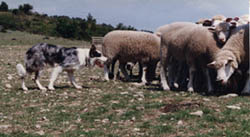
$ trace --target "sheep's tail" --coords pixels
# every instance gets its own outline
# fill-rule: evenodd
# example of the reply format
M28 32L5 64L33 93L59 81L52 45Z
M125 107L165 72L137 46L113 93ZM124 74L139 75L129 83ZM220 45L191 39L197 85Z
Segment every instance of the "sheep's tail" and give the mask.
M24 78L26 76L27 72L23 65L21 64L17 64L16 67L18 75L22 78Z

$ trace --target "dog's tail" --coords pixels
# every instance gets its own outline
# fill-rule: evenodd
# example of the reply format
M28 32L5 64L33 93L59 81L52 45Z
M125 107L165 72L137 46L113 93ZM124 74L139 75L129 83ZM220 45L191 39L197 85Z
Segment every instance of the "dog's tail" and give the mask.
M16 67L18 75L22 78L24 78L26 76L27 72L23 65L21 64L17 64Z

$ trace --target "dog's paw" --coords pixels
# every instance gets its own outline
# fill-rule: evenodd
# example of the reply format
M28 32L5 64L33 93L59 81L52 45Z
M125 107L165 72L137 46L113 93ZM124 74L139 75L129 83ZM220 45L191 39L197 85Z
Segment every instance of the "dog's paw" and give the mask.
M75 86L76 89L82 89L82 86Z
M23 87L21 88L25 91L28 91L28 88L27 87Z
M54 91L56 89L53 87L49 87L48 88L50 91Z

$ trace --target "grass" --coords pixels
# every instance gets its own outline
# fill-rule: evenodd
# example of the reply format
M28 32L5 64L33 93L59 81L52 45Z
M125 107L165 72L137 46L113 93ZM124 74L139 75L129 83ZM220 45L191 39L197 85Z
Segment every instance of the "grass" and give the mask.
M108 137L135 136L157 137L174 136L185 137L189 136L196 137L209 137L226 136L231 137L242 136L250 136L250 98L241 96L232 98L222 98L215 96L204 96L198 93L191 94L186 92L168 91L160 91L158 85L148 86L139 86L133 83L117 81L104 82L103 77L103 70L97 67L90 69L85 68L77 72L76 77L77 83L85 87L80 90L74 89L67 81L67 77L64 73L59 76L55 84L57 90L43 92L38 90L31 78L27 81L27 86L31 89L25 92L20 89L20 81L16 73L15 66L18 63L22 63L26 50L36 43L44 41L43 36L29 34L22 32L9 32L7 33L0 33L0 98L0 137L21 137L25 136L29 137L48 136L60 136L64 137L79 136L89 137L102 136ZM68 46L87 47L91 44L83 41L74 41L57 38L51 38L45 41L46 42ZM41 82L44 86L48 84L48 79L51 69L46 69L41 78ZM202 109L203 113L202 117L190 115L190 112L194 112ZM240 111L227 108L226 105L236 105L241 107ZM10 84L12 88L6 88L6 84ZM14 36L17 40L11 40Z

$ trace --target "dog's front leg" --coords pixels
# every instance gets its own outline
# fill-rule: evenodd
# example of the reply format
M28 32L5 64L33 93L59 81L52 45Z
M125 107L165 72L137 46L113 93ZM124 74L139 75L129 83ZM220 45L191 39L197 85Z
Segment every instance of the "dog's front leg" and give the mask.
M48 89L51 90L55 90L54 86L54 82L59 74L60 73L64 70L63 69L61 66L58 66L54 68L51 74L50 81L49 86L48 84Z
M82 89L82 87L76 84L76 82L74 76L74 70L69 70L71 71L67 71L68 76L71 83L74 87L78 89Z
M47 89L41 85L40 81L39 80L40 75L40 71L36 71L35 74L35 82L37 86L38 86L40 90L46 91Z

